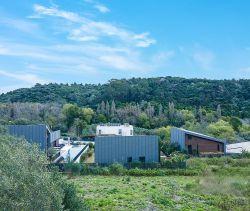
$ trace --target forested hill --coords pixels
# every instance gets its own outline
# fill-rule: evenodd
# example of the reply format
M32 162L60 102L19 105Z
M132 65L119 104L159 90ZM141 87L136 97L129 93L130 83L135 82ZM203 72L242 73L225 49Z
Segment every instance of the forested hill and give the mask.
M45 103L49 102L66 103L75 103L81 106L86 106L95 107L103 101L109 101L114 100L119 107L126 103L139 103L143 101L151 102L157 104L167 105L169 102L173 102L179 108L192 108L201 106L210 109L214 109L220 104L225 115L235 115L243 117L250 117L250 79L234 80L219 80L197 79L189 79L173 77L162 77L160 78L150 78L146 79L142 78L137 78L116 80L112 80L108 83L103 85L79 84L54 84L42 85L38 84L31 88L26 88L20 89L0 95L0 102L34 102Z

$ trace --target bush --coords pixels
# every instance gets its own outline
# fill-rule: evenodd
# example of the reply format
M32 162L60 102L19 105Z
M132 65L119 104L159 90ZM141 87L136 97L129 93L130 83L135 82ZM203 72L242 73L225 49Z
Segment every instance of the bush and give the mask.
M61 186L63 187L64 195L63 202L64 210L71 211L80 211L89 210L83 203L80 198L80 197L77 196L77 194L75 186L72 184L70 184L66 182Z
M89 144L89 148L92 149L94 149L94 144L90 142Z
M118 163L115 163L113 164L108 167L111 174L116 175L123 175L125 173L125 169L124 169L123 165L122 165Z

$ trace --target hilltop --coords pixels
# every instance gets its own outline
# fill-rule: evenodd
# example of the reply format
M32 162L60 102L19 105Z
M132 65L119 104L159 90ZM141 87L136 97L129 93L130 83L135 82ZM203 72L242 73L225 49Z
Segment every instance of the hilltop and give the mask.
M214 109L220 104L225 115L231 115L238 116L242 118L250 118L250 79L233 80L190 79L175 77L167 77L149 78L135 78L129 79L111 80L107 83L102 85L88 84L60 84L52 83L45 85L37 84L31 88L22 88L0 95L0 102L36 102L41 103L56 102L61 104L68 103L74 103L80 106L87 106L95 108L103 101L110 101L114 100L118 106L122 106L128 103L138 103L144 101L151 102L157 104L167 105L169 102L173 102L177 108L186 108L203 107L207 109Z

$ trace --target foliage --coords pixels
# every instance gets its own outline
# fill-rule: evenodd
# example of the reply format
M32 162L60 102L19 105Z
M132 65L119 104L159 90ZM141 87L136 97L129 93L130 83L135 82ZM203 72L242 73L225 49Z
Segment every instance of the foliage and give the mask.
M47 160L46 155L40 152L37 146L31 145L24 141L14 138L2 135L0 138L0 207L1 210L63 210L63 191L61 188L61 181L57 173L48 171L50 170L46 168Z
M219 120L219 121L215 123L211 123L208 127L208 133L211 134L211 135L221 139L228 140L229 142L233 142L231 141L235 140L235 132L232 127L229 123L223 120Z
M69 183L65 183L63 186L64 196L63 200L64 210L71 211L81 211L88 210L86 206L83 204L81 200L77 194L76 188L73 184Z
M160 141L160 148L162 152L166 155L171 155L173 152L180 151L180 147L178 143L169 143L164 141Z
M221 114L225 116L237 116L243 118L250 117L250 93L250 80L245 79L237 80L219 80L197 79L189 79L174 77L162 77L158 78L138 78L115 80L111 80L109 83L101 85L79 84L55 84L51 83L46 85L42 85L38 84L31 88L20 89L4 94L0 95L0 102L38 102L40 103L55 102L62 104L68 103L95 108L103 101L115 101L118 106L128 103L138 103L145 101L165 105L172 102L175 104L178 102L178 108L205 107L211 110L217 110L216 115L219 119ZM108 108L111 108L110 103Z
M158 128L156 131L156 133L160 138L160 139L169 143L170 141L170 137L171 127L169 126L165 127Z

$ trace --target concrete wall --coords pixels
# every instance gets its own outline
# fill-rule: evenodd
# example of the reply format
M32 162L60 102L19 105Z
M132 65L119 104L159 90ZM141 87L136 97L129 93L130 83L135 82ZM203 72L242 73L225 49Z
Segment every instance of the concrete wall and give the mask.
M109 136L105 137L99 136L101 137L96 137L95 142L95 162L101 164L110 164L115 162L122 163L127 163L128 157L132 157L132 162L139 161L139 157L145 157L145 163L159 162L159 140L157 136Z
M128 136L132 136L133 134L133 126L129 125L98 125L96 129L96 135L115 135ZM120 135L119 131L120 129L121 133ZM132 130L132 134L131 132Z

